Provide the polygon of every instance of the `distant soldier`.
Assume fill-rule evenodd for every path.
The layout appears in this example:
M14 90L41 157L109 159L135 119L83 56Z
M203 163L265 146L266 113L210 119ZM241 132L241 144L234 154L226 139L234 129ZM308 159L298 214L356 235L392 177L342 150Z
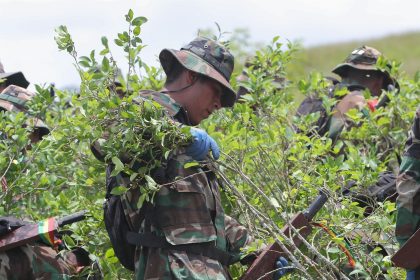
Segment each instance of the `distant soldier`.
M398 87L397 82L390 75L387 71L383 71L377 68L376 63L381 54L378 50L367 46L363 46L354 50L343 63L336 66L332 71L341 77L341 81L337 81L333 82L334 86L330 88L330 95L334 98L334 91L338 89L347 88L348 92L337 104L333 109L334 112L332 116L327 116L325 108L322 107L322 101L317 95L311 95L303 101L298 109L298 115L305 115L316 112L320 112L321 116L317 124L316 129L319 135L327 135L333 139L337 138L346 124L346 114L349 110L354 108L361 109L366 107L373 111L379 106L386 106L387 99L381 100L382 104L376 99L369 101L364 99L363 90L369 90L372 96L378 98L381 94L383 90Z
M81 248L70 251L66 251L58 252L57 248L53 248L46 244L39 242L31 242L31 243L18 247L4 251L0 250L0 279L68 279L72 276L77 275L85 268L93 265L88 252ZM15 112L26 112L27 108L26 104L35 94L21 87L14 85L8 85L0 94L0 111ZM34 127L30 135L32 145L41 140L43 136L49 133L49 129L41 119L29 117L26 123L27 126ZM7 234L15 229L29 223L10 217L0 217L0 239ZM1 184L4 192L8 190L7 181L5 177L1 177ZM88 279L100 279L102 275L98 274ZM6 73L7 78L12 77Z
M319 112L320 116L315 125L308 133L311 134L325 135L334 140L338 139L344 128L349 125L346 115L348 111L355 108L365 112L374 111L378 108L386 105L389 100L386 96L378 100L383 90L387 91L399 88L398 84L395 79L391 77L389 72L378 69L376 65L378 58L382 55L379 51L371 47L365 46L354 49L343 63L336 66L332 71L341 77L341 81L333 81L333 85L328 88L328 94L332 99L336 90L346 89L348 93L341 97L336 97L340 99L331 110L332 114L329 114L324 106L322 98L317 94L309 95L300 105L297 112L297 116L304 116L312 113ZM396 195L395 180L396 178L393 172L386 172L381 174L380 178L376 184L368 188L367 195L362 199L382 201L389 199L395 200ZM364 90L368 90L372 94L373 100L365 100L363 93ZM359 201L363 203L368 201Z

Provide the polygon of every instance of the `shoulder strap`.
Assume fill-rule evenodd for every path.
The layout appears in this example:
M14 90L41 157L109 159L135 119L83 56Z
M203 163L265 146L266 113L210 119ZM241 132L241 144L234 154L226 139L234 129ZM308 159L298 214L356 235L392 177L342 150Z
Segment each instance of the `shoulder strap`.
M169 95L164 93L150 90L145 90L140 92L140 97L143 98L147 98L151 99L159 104L164 107L167 113L170 117L174 117L180 110L181 109L180 105L173 100Z

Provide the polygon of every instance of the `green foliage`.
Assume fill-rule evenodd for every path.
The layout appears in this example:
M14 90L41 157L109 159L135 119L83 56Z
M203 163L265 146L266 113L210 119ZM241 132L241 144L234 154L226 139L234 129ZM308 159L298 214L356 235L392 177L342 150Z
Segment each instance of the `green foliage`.
M290 242L286 236L282 236L280 230L294 214L305 209L321 189L328 193L329 201L315 218L335 232L334 238L317 227L302 248L296 249L289 257L299 269L290 278L323 278L334 279L334 273L344 272L347 260L339 245L347 246L356 261L356 270L350 273L355 277L401 279L404 272L391 266L389 258L381 255L377 245L381 244L391 252L397 248L393 235L395 220L395 204L388 202L380 203L369 217L364 217L365 209L341 194L341 188L349 181L355 181L361 190L372 185L380 172L396 168L395 154L401 154L409 127L415 111L420 79L410 80L403 74L398 78L402 91L386 93L391 101L387 106L367 115L354 110L349 112L350 125L343 131L340 140L335 142L326 137L306 135L320 114L314 114L300 118L294 117L297 105L295 92L298 88L303 95L318 92L323 98L324 105L329 109L344 92L337 92L335 99L329 99L327 89L330 83L315 72L307 79L295 83L286 80L298 46L274 37L270 45L246 56L252 57L250 66L243 69L249 77L248 81L240 83L249 91L232 109L221 109L201 124L219 144L223 153L219 165L219 175L224 183L223 202L226 212L236 218L250 230L255 240L246 250L252 251L275 240ZM51 216L59 216L85 209L89 210L90 216L87 220L68 226L74 233L63 241L70 247L76 245L82 246L99 259L107 279L131 279L133 274L120 265L112 249L103 223L102 206L105 189L105 164L97 160L90 151L91 144L96 140L100 145L104 161L114 163L116 172L123 171L131 175L132 181L141 180L151 196L159 187L149 174L174 148L190 141L186 130L172 125L159 104L138 98L137 93L142 89L160 89L163 84L162 70L145 64L141 59L141 50L145 47L140 37L142 25L147 21L144 17L135 17L131 9L125 17L129 28L112 40L101 38L102 50L78 57L75 45L66 27L59 26L55 39L59 49L67 52L72 56L81 79L79 94L56 90L56 98L50 97L48 88L37 87L37 96L30 104L29 114L44 119L52 131L40 142L30 146L28 135L34 129L25 125L29 116L22 113L0 112L0 176L7 179L8 190L1 192L0 215L15 215L36 220ZM112 55L114 48L125 53L129 69L127 76L122 76ZM237 280L246 268L236 265L230 269ZM135 173L130 168L135 161L145 161L142 169ZM114 189L113 194L123 194L127 189L121 186ZM393 73L399 76L398 63L391 63ZM284 82L280 88L273 82L280 77ZM382 268L388 268L388 275L382 275ZM198 163L186 163L186 169ZM374 245L370 251L367 244Z
M316 217L336 232L337 238L332 238L320 230L316 230L309 241L309 245L294 254L302 265L301 277L308 278L319 274L323 277L340 269L345 272L346 257L337 245L344 243L344 238L350 239L349 247L357 263L357 269L352 272L353 277L376 279L382 276L391 279L400 279L401 271L390 266L390 259L380 254L378 248L370 251L367 244L382 244L391 255L398 248L393 236L395 220L395 204L388 202L379 205L368 218L362 217L365 209L341 195L341 190L347 182L356 181L360 192L375 183L381 171L398 169L396 154L401 156L406 137L417 106L416 95L419 91L419 83L408 80L399 74L398 63L391 63L391 71L396 77L400 77L401 91L385 92L390 100L388 105L368 114L354 110L349 112L350 125L343 131L339 141L333 143L330 138L306 135L319 117L319 113L299 118L295 117L294 87L298 87L303 94L318 92L326 108L331 108L345 92L336 91L336 99L328 97L329 82L315 72L308 80L286 85L285 89L277 90L271 83L280 68L285 66L292 59L293 47L289 45L287 50L272 46L256 54L261 66L245 69L250 79L243 84L250 92L231 110L217 113L205 122L204 126L220 144L225 156L221 160L221 175L226 177L225 183L232 188L233 198L224 203L240 221L248 227L259 240L269 240L274 237L279 238L279 229L297 212L305 209L321 188L329 194L329 202ZM304 255L318 259L318 263L308 262ZM381 268L388 268L388 275L382 275ZM297 127L305 133L296 133L293 127ZM240 270L234 269L235 276L239 278ZM228 207L233 202L240 205L233 207ZM267 218L275 223L270 225ZM366 93L366 99L372 98Z

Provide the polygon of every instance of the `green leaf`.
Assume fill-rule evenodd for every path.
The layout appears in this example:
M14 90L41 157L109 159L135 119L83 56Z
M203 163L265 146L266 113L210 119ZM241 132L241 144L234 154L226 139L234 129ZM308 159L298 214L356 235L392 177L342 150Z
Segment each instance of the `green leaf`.
M387 117L381 117L377 122L378 126L382 126L386 124L389 124L390 123L390 119Z
M241 98L242 99L252 102L256 101L255 100L251 94L244 94L246 95L242 95Z
M127 192L128 188L127 188L123 186L117 186L119 187L114 187L111 192L111 194L116 195L121 195Z
M108 41L107 37L103 36L101 38L102 45L107 49L109 48L108 45Z
M89 68L90 66L89 62L85 61L79 61L79 65L83 66L84 67Z
M126 17L126 19L129 23L133 18L134 14L132 9L129 9L128 13Z
M110 248L106 251L105 256L106 258L110 258L115 256L115 252L114 252L113 248Z
M136 206L138 207L136 208L140 209L142 206L147 197L147 193L142 193L144 194L141 194L138 201Z
M141 30L140 26L136 26L133 30L133 34L136 36L138 36L140 34Z
M102 70L106 72L109 72L110 66L109 61L107 57L103 57L102 64Z
M92 62L90 58L86 56L82 56L78 58L80 59L79 60L83 61Z
M186 168L186 169L191 167L198 166L199 166L199 163L195 161L191 162L189 162L184 164L184 168Z
M101 55L105 55L109 53L109 49L103 49L102 52L101 50L99 54Z
M135 173L134 171L134 173L130 175L130 181L133 181L138 175L138 173Z
M336 254L340 252L341 251L337 248L335 247L329 247L327 250L329 253Z
M147 22L147 18L140 16L141 17L136 17L132 22L132 24L136 26L140 26L145 23Z
M113 158L112 156L112 161L115 166L115 167L114 171L115 170L118 172L122 171L124 169L124 165L123 164L119 158L114 156Z
M154 190L158 189L156 188L157 184L154 180L154 179L147 175L145 175L145 178L147 182L147 184L149 188L149 189Z
M68 247L72 247L76 246L76 245L73 239L68 235L63 235L62 237L64 241Z
M117 46L123 46L123 41L119 40L120 39L115 39L114 41Z

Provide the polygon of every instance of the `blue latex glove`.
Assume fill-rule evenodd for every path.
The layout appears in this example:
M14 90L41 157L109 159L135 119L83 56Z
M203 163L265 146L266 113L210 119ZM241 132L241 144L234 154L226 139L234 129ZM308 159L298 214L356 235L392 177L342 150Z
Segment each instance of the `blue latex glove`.
M293 270L293 267L290 266L288 262L284 257L280 257L276 260L275 265L276 272L274 274L273 279L276 280L277 280L289 273Z
M406 276L406 280L415 280L416 278L416 270L407 270Z
M193 143L187 147L186 154L190 156L195 160L200 161L204 160L210 149L212 152L213 158L217 160L220 156L220 150L215 140L207 134L204 130L192 127L190 131L193 137Z

